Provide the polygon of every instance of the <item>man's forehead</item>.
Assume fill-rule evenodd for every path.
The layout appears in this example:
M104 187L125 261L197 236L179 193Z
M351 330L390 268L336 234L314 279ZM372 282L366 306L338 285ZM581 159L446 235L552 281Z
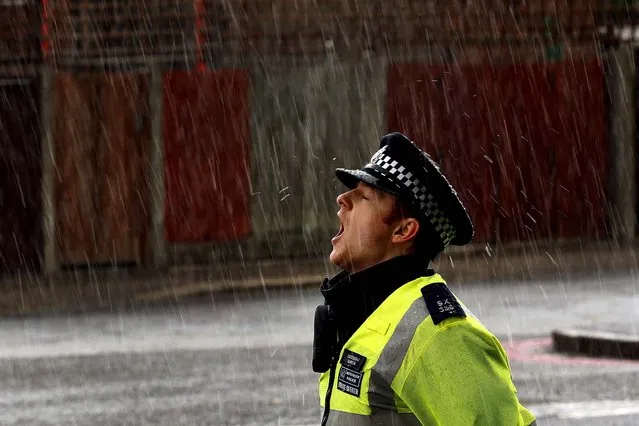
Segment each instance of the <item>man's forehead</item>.
M394 196L380 189L370 185L362 181L360 181L357 186L356 189L366 192L371 192L376 194L380 197L385 198L393 198Z
M354 189L355 189L363 191L376 191L377 189L370 185L362 181L359 181L357 185Z

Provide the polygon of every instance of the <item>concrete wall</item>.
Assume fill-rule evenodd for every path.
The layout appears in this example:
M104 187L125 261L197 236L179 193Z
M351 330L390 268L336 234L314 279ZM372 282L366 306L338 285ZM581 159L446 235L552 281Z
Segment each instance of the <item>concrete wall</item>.
M385 126L386 66L381 60L344 63L329 57L322 61L303 67L290 68L283 64L255 66L252 72L252 90L250 103L252 107L252 195L251 199L252 239L258 250L277 255L287 254L298 255L319 254L329 246L330 237L336 232L336 196L344 189L334 176L334 167L358 167L364 164L376 149Z

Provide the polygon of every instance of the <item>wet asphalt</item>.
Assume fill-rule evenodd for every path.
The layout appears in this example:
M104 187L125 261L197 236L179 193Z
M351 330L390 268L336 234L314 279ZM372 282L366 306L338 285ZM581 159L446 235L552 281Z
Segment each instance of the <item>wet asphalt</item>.
M322 300L314 288L229 293L169 306L158 306L118 313L106 313L0 320L0 425L310 425L319 423L320 411L316 387L317 377L310 369L313 308ZM631 332L639 331L639 280L631 274L617 273L560 281L484 282L450 286L500 339L511 354L512 373L522 402L540 414L539 425L639 425L639 409L633 410L635 400L639 408L639 362L574 358L553 353L546 341L554 328L584 327ZM531 346L526 342L543 342Z

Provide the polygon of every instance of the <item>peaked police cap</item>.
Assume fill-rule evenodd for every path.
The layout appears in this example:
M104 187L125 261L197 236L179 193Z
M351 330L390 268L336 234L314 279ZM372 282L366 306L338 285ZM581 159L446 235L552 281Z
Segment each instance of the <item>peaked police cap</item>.
M396 196L403 201L413 205L423 217L419 218L422 226L428 226L434 235L439 236L442 249L449 245L464 245L470 242L473 236L473 225L467 212L454 189L429 155L421 150L403 134L395 132L381 138L380 148L366 165L356 170L338 168L335 172L339 180L350 189L355 188L360 181L381 190Z

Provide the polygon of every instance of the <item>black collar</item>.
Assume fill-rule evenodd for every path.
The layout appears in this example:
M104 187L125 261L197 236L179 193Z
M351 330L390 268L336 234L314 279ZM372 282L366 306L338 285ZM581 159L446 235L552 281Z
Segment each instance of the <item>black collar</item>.
M326 302L331 308L337 318L340 335L340 340L342 344L347 340L390 294L403 285L419 277L433 275L434 271L428 268L428 261L422 256L411 254L396 257L353 274L344 271L329 279L325 279L320 288Z

